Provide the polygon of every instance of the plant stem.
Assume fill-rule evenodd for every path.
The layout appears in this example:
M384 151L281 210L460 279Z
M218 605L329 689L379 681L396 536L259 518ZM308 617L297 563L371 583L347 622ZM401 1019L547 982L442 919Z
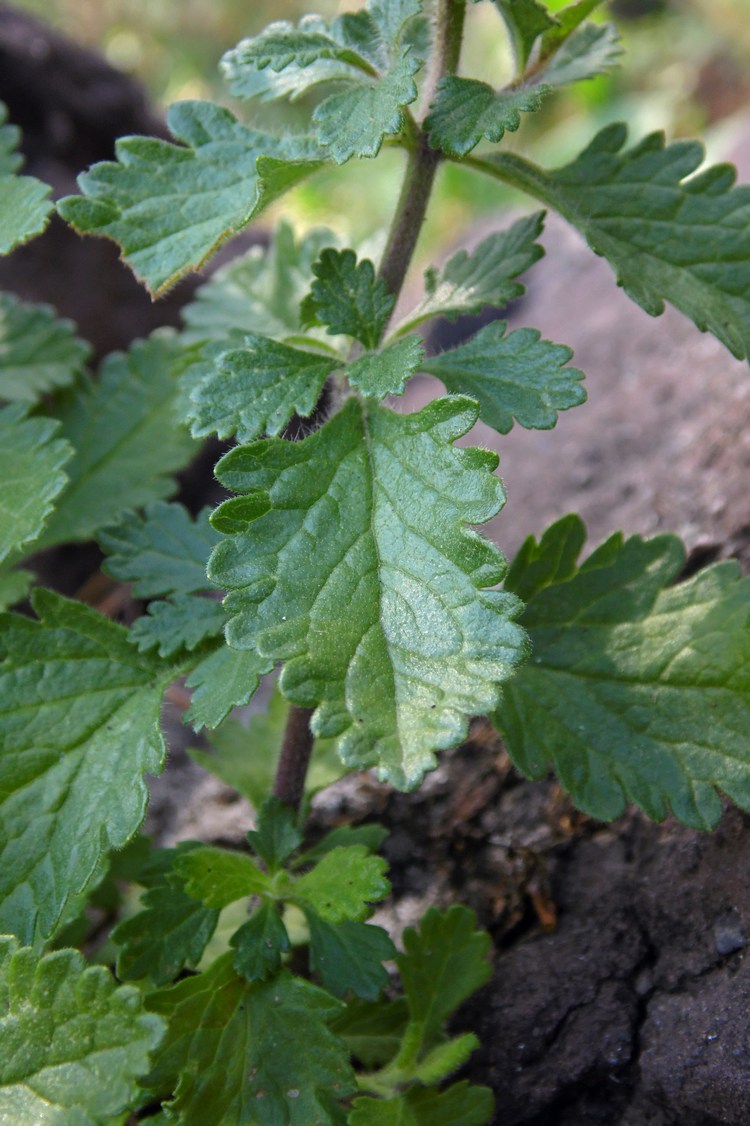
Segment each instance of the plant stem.
M429 144L426 133L419 127L410 150L401 191L392 222L379 273L395 298L399 296L412 258L425 216L436 173L441 157ZM310 727L312 709L292 705L287 722L273 789L274 796L298 811L304 794L304 784L313 746L313 737ZM462 41L466 0L435 0L433 49L423 95L423 105L428 108L434 98L439 82L457 69Z

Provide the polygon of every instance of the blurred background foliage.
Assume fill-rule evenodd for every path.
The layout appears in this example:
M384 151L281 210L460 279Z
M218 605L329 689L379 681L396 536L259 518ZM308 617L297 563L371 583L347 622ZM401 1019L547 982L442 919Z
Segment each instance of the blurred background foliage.
M527 115L518 134L507 134L503 143L523 151L550 166L571 158L599 127L613 120L627 120L633 137L661 128L671 137L708 135L710 155L721 156L722 142L750 98L750 0L613 0L598 17L617 20L625 47L624 65L610 74L555 95L540 115ZM357 0L44 0L15 0L16 5L50 22L85 45L102 51L112 64L142 81L158 105L186 98L211 98L229 106L240 116L267 119L280 108L234 103L223 87L217 65L224 51L276 18L295 20L311 9L326 17L361 6ZM284 201L284 212L305 225L340 220L357 240L386 223L395 199L402 154L388 151L363 174L359 162L315 176ZM499 195L498 185L450 164L443 169L424 248L428 250L511 198ZM499 84L507 74L509 61L497 13L491 3L471 5L463 71ZM304 103L281 110L290 124L305 110ZM569 0L546 0L551 10L562 8Z

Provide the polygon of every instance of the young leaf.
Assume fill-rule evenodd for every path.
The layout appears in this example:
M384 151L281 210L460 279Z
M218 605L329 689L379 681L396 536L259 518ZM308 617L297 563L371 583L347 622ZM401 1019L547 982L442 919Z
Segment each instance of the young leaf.
M449 391L468 394L479 402L481 419L500 433L509 433L515 419L522 427L547 430L555 425L558 411L568 409L585 401L586 395L579 382L585 377L578 369L565 366L572 357L570 348L541 339L536 329L520 329L505 335L507 322L495 321L483 328L465 344L424 361L421 369L437 376Z
M61 470L71 459L73 451L69 443L61 439L59 423L44 417L26 418L27 408L24 404L14 404L0 409L0 479L4 483L0 505L0 561L15 554L24 546L38 537L54 506L54 502L67 484L67 475Z
M289 936L279 913L278 907L275 902L267 901L262 903L253 913L250 919L235 932L230 941L235 951L233 958L233 965L236 972L250 982L265 980L278 972L281 966L282 955L290 950Z
M475 422L478 410L472 401L456 397L438 400L417 414L404 416L353 399L321 429L298 444L271 439L231 451L216 468L221 481L255 506L243 531L226 540L213 553L209 574L231 593L225 603L232 616L226 632L232 645L253 646L270 658L287 660L280 683L286 696L302 706L320 705L312 721L315 733L340 736L339 753L349 766L378 765L381 775L402 787L414 786L435 763L434 752L452 745L465 734L467 717L493 707L499 687L526 652L526 638L512 620L519 608L500 592L482 589L501 580L505 562L496 548L465 527L488 520L504 501L500 483L492 474L497 458L486 451L457 449L450 444ZM232 513L235 500L217 510Z
M183 650L193 651L206 641L222 636L226 620L226 612L220 603L208 598L191 595L177 595L170 599L150 603L146 614L137 619L131 628L130 639L143 652L156 649L160 657L171 657Z
M684 562L682 547L674 537L661 536L649 541L612 537L579 567L572 564L585 534L579 518L570 517L549 528L537 546L532 540L522 550L523 562L511 570L508 586L531 594L524 619L533 641L534 657L500 705L496 717L512 757L526 775L542 776L550 759L576 804L600 819L610 819L621 813L627 800L637 803L652 819L662 820L670 809L683 822L706 830L716 824L723 811L717 788L750 809L750 761L745 734L750 724L750 580L740 580L735 563L722 563L674 586Z
M489 934L476 930L476 918L471 910L455 904L444 912L431 907L421 919L418 929L407 928L403 935L404 953L398 956L397 963L413 1022L419 1026L421 1043L427 1043L462 1002L491 977L491 967L487 957L491 943Z
M515 279L543 256L543 248L535 241L542 232L544 213L538 212L515 222L508 230L490 235L471 253L461 250L451 257L440 271L428 270L425 275L426 294L422 301L396 328L398 336L434 316L444 316L454 320L458 315L479 313L487 306L499 308L523 294L525 287Z
M144 816L147 794L142 774L160 772L165 752L158 722L162 691L174 672L139 654L123 628L84 606L39 590L31 597L41 621L4 614L0 637L5 660L0 669L0 790L4 831L0 867L0 926L29 942L52 933L68 898L85 886L109 848L121 848L133 834Z
M479 1041L473 1033L465 1033L439 1044L427 1053L421 1061L415 1066L413 1074L415 1079L426 1086L440 1082L464 1065L479 1046Z
M592 78L607 71L619 63L622 53L618 31L613 24L584 24L566 39L555 52L542 71L543 82L549 87L557 87Z
M520 74L524 69L538 37L555 26L556 20L549 14L544 5L535 0L493 0L507 27L516 63L517 70Z
M54 206L49 197L51 188L34 177L17 175L22 159L17 152L19 130L15 126L7 124L8 113L6 105L0 101L0 254L7 254L16 247L43 231Z
M300 855L295 864L301 866L317 863L326 853L337 847L350 847L355 844L364 846L368 852L375 853L379 850L388 835L388 830L382 825L375 822L355 826L347 824L341 825L330 831L315 845Z
M250 441L264 434L279 435L295 413L307 418L314 410L327 377L342 364L337 359L278 343L267 337L247 334L240 348L226 352L220 357L214 370L191 394L191 430L195 438L215 434L222 438L235 436L240 443Z
M83 195L66 197L57 204L62 217L81 232L107 236L117 242L131 268L155 296L167 289L188 271L198 269L224 241L244 228L262 209L320 166L322 155L317 145L306 138L276 138L256 131L238 122L228 110L207 102L187 101L174 104L167 113L168 126L180 145L145 137L126 137L116 143L117 162L99 162L78 179Z
M348 1000L345 1010L331 1023L332 1030L346 1042L352 1056L369 1069L381 1067L395 1058L398 1053L408 1022L408 1008L403 997L373 1001L362 1001L355 997Z
M134 595L140 598L151 598L161 595L188 594L212 588L206 573L207 562L213 548L221 539L209 523L209 509L205 509L195 518L180 504L157 501L146 506L142 515L127 511L118 525L103 530L97 538L108 557L103 567L106 573L123 582L131 583Z
M188 463L197 449L185 430L175 424L174 403L177 387L175 375L182 354L174 336L156 336L133 345L127 353L115 353L104 361L99 381L89 383L85 389L64 399L55 412L62 424L61 432L72 444L76 452L67 469L70 481L39 541L41 547L87 538L119 518L123 512L170 494L176 487L171 475Z
M207 906L220 909L235 901L265 892L270 889L270 878L259 869L256 863L247 854L214 847L198 847L182 854L175 860L175 871L184 882L186 893L194 899L198 899Z
M261 656L253 649L239 650L222 644L217 650L202 659L191 672L186 681L187 687L193 689L191 704L184 717L198 732L202 727L215 728L224 720L233 707L247 704L257 689L262 677L272 669L273 662Z
M340 924L347 920L361 921L371 914L370 904L381 900L389 894L390 885L384 874L388 863L381 857L372 855L364 845L356 844L348 847L336 847L326 853L310 871L296 879L294 883L294 898L310 905L318 916L327 923Z
M75 327L71 321L57 318L49 306L24 303L10 294L0 293L0 400L35 402L46 392L73 383L82 371L91 351L90 346L75 336Z
M441 1091L434 1088L411 1087L403 1094L384 1100L359 1097L352 1104L353 1110L348 1119L350 1126L456 1126L457 1122L464 1126L484 1126L492 1120L494 1109L494 1098L489 1088L470 1085L465 1079Z
M118 924L112 932L111 939L119 948L116 965L118 977L125 980L149 979L158 987L174 980L185 967L196 967L216 927L219 911L198 901L185 891L184 880L174 872L174 860L197 846L192 842L186 842L174 849L162 850L163 856L158 858L164 867L141 898L142 909Z
M365 1000L375 1000L389 982L389 975L382 963L396 956L396 949L386 931L380 927L347 919L335 925L322 918L315 911L307 909L305 913L310 932L310 969L319 975L322 983L334 996L343 997L349 990Z
M395 304L395 299L389 292L383 279L376 277L373 263L368 258L358 262L354 251L326 248L313 266L315 280L312 284L309 297L305 303L305 313L323 323L332 335L345 334L359 340L368 350L377 347Z
M506 131L516 131L521 123L521 113L538 111L547 91L546 87L508 89L497 91L487 83L473 79L449 76L441 80L437 93L424 124L432 146L453 157L464 157L484 138L491 142L500 142Z
M620 153L628 135L624 124L608 125L571 164L549 173L514 155L500 153L484 162L488 171L504 168L514 183L555 208L583 233L593 251L609 260L627 294L651 315L660 315L667 300L688 316L702 330L710 331L740 360L750 354L750 186L732 187L736 171L727 164L714 165L693 176L705 157L700 143L681 141L666 145L662 134L651 134L628 152Z
M137 1080L149 1067L149 1054L159 1045L165 1025L156 1015L143 1013L140 995L132 986L117 986L110 973L101 966L87 966L78 951L62 950L41 956L29 947L19 947L13 938L0 939L0 1039L4 1048L0 1060L0 1121L17 1126L36 1126L41 1122L89 1126L109 1122L137 1103L140 1089Z
M272 873L276 871L299 845L303 838L298 826L298 816L296 811L283 803L276 797L271 797L264 802L259 814L256 829L248 832L247 837L250 846L265 863Z
M218 958L207 971L149 996L148 1007L168 1021L167 1036L146 1085L161 1094L176 1090L168 1109L182 1122L209 1122L214 1126L235 1126L239 1122L252 1122L262 1126L332 1125L335 1101L351 1095L356 1088L345 1045L327 1027L343 1006L331 995L283 970L268 981L249 983L234 973L231 953Z
M390 394L399 396L404 392L406 383L415 371L419 369L424 355L423 340L416 336L409 336L390 343L376 352L368 353L351 363L347 370L347 377L350 384L358 388L361 394L372 398L381 399Z
M543 33L541 44L541 53L543 59L551 54L598 8L603 4L606 0L575 0L555 13L556 24Z

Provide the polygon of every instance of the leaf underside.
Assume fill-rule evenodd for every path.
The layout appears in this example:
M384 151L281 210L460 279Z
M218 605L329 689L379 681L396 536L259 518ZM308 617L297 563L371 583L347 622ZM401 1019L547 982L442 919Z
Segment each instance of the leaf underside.
M491 142L499 142L507 131L516 131L521 123L521 113L539 110L547 87L524 88L496 91L487 83L472 79L450 76L441 80L436 98L424 123L432 146L440 149L449 156L462 157L472 150L483 138Z

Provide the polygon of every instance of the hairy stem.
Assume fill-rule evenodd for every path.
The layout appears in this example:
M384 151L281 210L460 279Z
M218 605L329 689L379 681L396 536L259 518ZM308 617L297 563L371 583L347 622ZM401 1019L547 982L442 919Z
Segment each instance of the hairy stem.
M424 130L418 128L410 151L401 191L392 222L379 273L395 297L400 294L424 220L440 158L439 153L431 148ZM274 795L287 805L299 810L304 792L304 784L312 750L313 736L309 726L313 709L291 706L274 783ZM466 0L435 0L433 47L423 95L423 104L427 109L434 98L440 80L457 69L462 41Z

